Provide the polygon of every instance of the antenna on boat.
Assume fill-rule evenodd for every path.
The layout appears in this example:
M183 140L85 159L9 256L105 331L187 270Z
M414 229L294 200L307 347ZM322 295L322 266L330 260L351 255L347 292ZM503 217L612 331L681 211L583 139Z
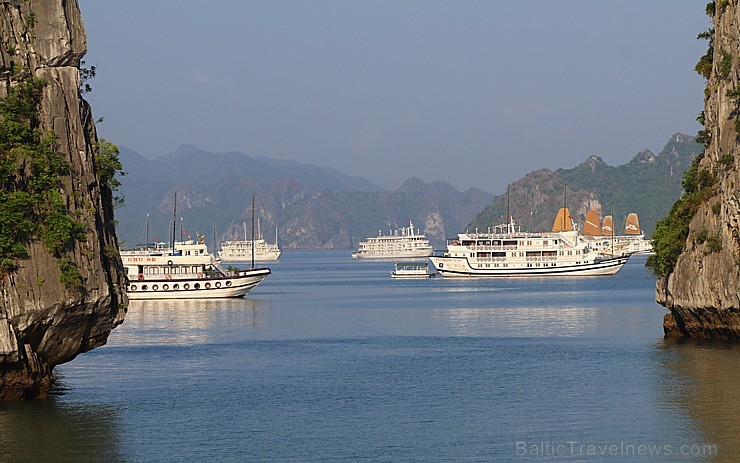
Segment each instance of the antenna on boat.
M172 239L172 253L174 256L175 248L175 243L176 223L176 213L177 209L176 207L177 199L177 195L175 191L174 195L173 206L173 218Z
M252 196L252 234L251 239L252 237L251 248L251 266L250 268L254 269L255 251L255 245L254 241L255 235L254 236L255 230L255 199L253 194Z

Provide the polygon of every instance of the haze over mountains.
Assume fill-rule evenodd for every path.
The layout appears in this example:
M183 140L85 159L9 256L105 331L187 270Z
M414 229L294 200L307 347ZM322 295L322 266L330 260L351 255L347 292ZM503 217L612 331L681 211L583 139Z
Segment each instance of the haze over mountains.
M149 240L171 241L173 230L173 199L177 192L176 238L205 233L209 246L215 241L244 238L251 235L251 199L254 194L262 234L272 242L277 226L281 248L287 249L308 248L353 249L361 239L407 225L410 220L429 237L435 247L442 247L446 237L476 226L482 230L500 222L506 211L506 196L475 189L460 191L444 181L427 182L411 177L394 191L385 190L364 178L350 176L335 169L238 153L209 153L191 145L183 145L172 153L150 160L122 146L120 156L125 172L119 194L125 197L125 205L116 210L117 233L124 246L131 247L146 240L147 213L149 224ZM548 230L563 199L563 183L568 183L568 202L574 216L592 207L604 211L613 206L616 220L632 210L640 215L642 227L649 231L681 193L681 174L701 148L690 136L675 134L657 157L647 150L637 154L630 163L615 168L594 155L573 169L538 170L511 184L509 203L512 215L523 228L535 231Z
M263 233L271 242L277 225L282 248L350 248L366 237L407 225L410 220L438 244L443 243L446 235L455 233L492 201L494 195L477 189L461 192L445 182L426 183L418 179L409 179L395 191L387 191L363 178L349 176L335 169L260 157L252 157L242 153L209 153L191 145L183 145L173 153L151 160L145 158L133 151L122 147L120 157L126 174L122 179L120 194L125 197L125 205L116 211L117 233L125 246L132 246L146 240L145 224L149 213L149 240L171 241L174 193L177 192L176 238L180 238L181 218L183 232L207 234L207 243L212 244L214 224L217 240L244 238L244 222L251 236L251 196L255 195L256 213Z

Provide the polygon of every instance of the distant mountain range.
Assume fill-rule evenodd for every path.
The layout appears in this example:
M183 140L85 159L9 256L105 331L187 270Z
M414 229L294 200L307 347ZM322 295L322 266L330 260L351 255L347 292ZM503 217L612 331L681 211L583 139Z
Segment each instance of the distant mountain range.
M575 221L582 225L587 209L598 209L602 216L613 215L616 233L623 233L624 221L628 213L637 212L641 227L648 235L653 231L658 220L667 214L675 200L680 197L682 190L681 184L683 172L689 168L694 157L705 149L695 141L693 136L674 134L657 157L648 150L640 151L629 163L618 166L610 166L597 156L589 156L585 162L571 169L559 169L554 171L547 169L537 170L510 185L508 197L508 209L516 222L525 230L542 231L551 229L558 209L565 203L570 210ZM488 227L502 222L506 216L507 206L507 195L503 194L496 197L491 205L485 208L468 226L471 231L477 227L483 232Z
M205 234L208 245L213 242L215 228L216 241L243 238L246 222L247 236L251 236L251 196L255 195L256 211L263 235L272 242L277 226L281 248L354 248L361 239L407 225L410 219L415 227L422 229L435 245L442 245L446 236L456 233L493 199L494 195L477 189L461 192L445 182L426 183L416 178L409 179L395 191L387 191L363 178L349 176L335 169L303 164L299 162L249 156L243 153L209 153L191 145L183 145L173 153L150 160L125 147L120 147L120 158L126 172L119 192L125 199L124 205L116 210L117 233L123 244L130 247L146 241L146 225L148 220L149 240L171 241L172 237L174 196L177 192L177 214L174 218L176 240L185 235Z
M174 221L175 237L205 233L208 245L228 239L240 239L251 234L251 199L254 194L262 234L271 242L277 228L282 249L355 248L360 240L409 224L409 220L426 234L436 248L443 247L445 239L465 230L484 230L503 221L507 211L507 194L495 195L475 188L462 192L442 181L427 183L417 178L410 178L394 191L387 191L361 177L352 177L334 169L290 161L250 156L239 152L209 153L191 145L183 145L173 153L151 160L121 146L120 158L126 172L119 193L125 197L125 204L116 210L118 237L126 247L146 241L146 224L148 219L149 240L171 241ZM558 209L565 199L576 221L582 223L587 209L598 209L605 215L613 212L616 224L622 224L628 212L638 212L642 226L648 234L680 195L682 174L690 165L693 157L703 149L692 137L676 133L657 157L647 150L639 153L627 164L613 167L594 155L573 169L537 170L510 184L508 199L510 214L526 231L550 230ZM173 201L177 192L177 215L173 218Z

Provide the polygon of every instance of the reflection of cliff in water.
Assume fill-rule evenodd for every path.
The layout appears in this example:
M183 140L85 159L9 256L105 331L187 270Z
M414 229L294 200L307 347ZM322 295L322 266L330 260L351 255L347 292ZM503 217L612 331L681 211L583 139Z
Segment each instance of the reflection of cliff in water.
M53 400L27 402L7 402L0 405L0 449L2 449L2 461L25 462L56 462L60 463L109 462L127 461L121 454L121 437L120 424L122 411L113 407L85 404L60 404Z
M740 379L740 345L713 342L705 343L690 341L676 341L666 340L663 351L666 355L664 365L670 370L669 374L674 375L682 380L682 387L678 390L664 391L666 395L673 398L676 405L686 412L695 423L697 429L701 434L686 439L697 443L716 444L718 455L700 461L711 461L721 463L737 462L740 454Z

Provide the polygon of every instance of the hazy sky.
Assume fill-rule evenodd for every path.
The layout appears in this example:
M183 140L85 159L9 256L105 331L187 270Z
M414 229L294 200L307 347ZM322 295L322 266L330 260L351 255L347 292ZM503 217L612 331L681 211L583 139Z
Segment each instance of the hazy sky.
M209 152L235 151L334 167L394 190L408 177L447 181L461 189L476 187L499 194L511 182L539 167L572 167L594 153L613 165L623 164L644 148L659 152L674 132L693 134L700 128L694 119L703 108L703 79L692 69L708 45L695 36L712 25L701 0L483 0L334 0L253 1L245 0L79 0L88 35L87 64L98 67L89 96L95 116L106 119L97 127L102 137L152 158L174 151L181 144L194 144Z

